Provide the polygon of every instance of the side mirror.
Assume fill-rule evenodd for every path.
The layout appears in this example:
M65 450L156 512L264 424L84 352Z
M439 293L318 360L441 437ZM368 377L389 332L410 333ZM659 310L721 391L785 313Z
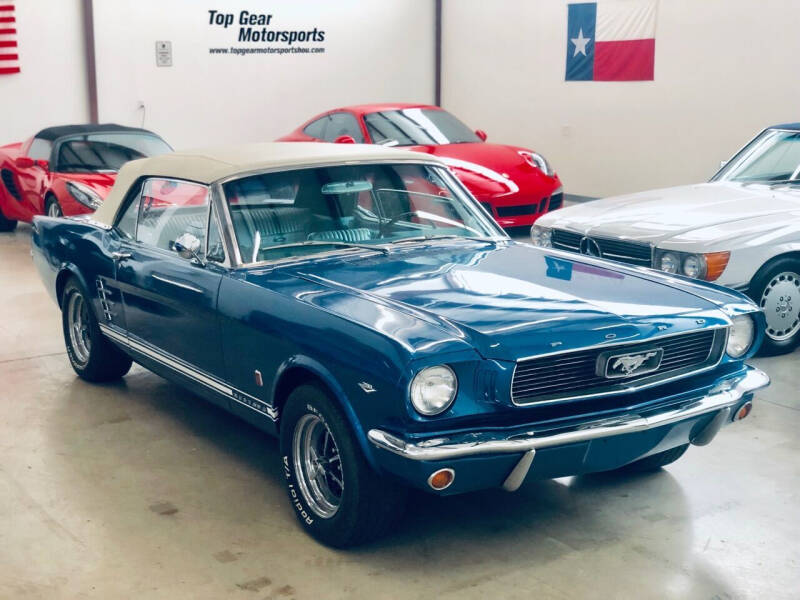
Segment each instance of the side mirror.
M35 161L36 162L34 163L46 172L50 171L49 170L49 161L43 159L39 159Z
M15 159L15 166L18 168L24 169L28 168L32 168L36 163L32 158L25 156L20 156Z
M348 135L339 135L334 141L334 143L341 144L356 144L355 140L352 136Z
M483 130L479 129L475 131L475 133L481 140L485 142L487 138L487 133Z
M201 247L201 242L197 237L190 233L183 233L174 242L173 247L179 256L184 259L196 261L198 264L205 265L205 261L200 258L199 254Z
M726 164L730 161L725 160L721 160L723 161L720 161L720 166L719 164L720 169L726 166Z

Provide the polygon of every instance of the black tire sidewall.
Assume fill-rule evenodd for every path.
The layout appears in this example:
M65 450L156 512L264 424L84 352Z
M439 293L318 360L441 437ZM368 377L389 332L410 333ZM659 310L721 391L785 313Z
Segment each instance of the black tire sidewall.
M360 475L363 459L343 415L331 401L325 392L315 385L303 385L294 390L287 401L281 423L280 447L287 492L295 514L305 530L319 541L332 546L346 546L356 532L359 506ZM292 449L294 433L297 422L306 414L315 414L329 428L339 451L342 468L344 486L341 503L335 515L329 518L322 518L309 507L298 484Z
M789 257L783 257L768 263L755 275L749 288L748 294L755 303L760 306L761 298L767 285L777 274L789 271L800 274L800 259ZM800 345L800 330L790 338L778 341L771 339L765 331L763 340L759 355L776 355L790 352Z
M0 211L0 232L9 232L14 230L17 225L17 221L6 218L1 209Z

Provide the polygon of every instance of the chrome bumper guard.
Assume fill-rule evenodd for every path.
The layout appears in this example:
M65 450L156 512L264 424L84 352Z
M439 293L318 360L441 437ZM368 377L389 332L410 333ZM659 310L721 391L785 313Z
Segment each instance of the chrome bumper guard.
M750 367L746 373L726 379L719 383L704 396L686 401L660 412L644 415L634 414L612 419L602 419L574 426L538 433L531 431L509 435L498 432L477 432L410 442L379 429L373 429L368 432L369 441L375 446L411 460L424 461L438 461L480 455L525 452L523 456L506 480L503 487L509 491L514 491L519 487L527 474L537 449L585 441L647 430L717 411L730 408L740 402L744 396L769 385L769 377L761 370Z

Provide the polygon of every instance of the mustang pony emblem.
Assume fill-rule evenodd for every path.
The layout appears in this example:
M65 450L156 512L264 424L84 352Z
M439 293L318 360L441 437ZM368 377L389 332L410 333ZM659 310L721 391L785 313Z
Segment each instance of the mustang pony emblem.
M638 370L650 359L660 354L659 351L655 350L654 351L646 352L639 354L632 354L616 357L610 365L610 370L615 371L620 371L624 374L629 375L634 373Z

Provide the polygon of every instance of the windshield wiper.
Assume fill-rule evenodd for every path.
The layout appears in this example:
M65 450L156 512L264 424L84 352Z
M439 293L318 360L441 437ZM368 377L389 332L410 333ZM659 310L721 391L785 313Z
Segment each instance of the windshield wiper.
M800 179L785 179L783 180L777 180L768 182L770 188L780 185L800 184Z
M308 241L289 243L263 247L258 250L262 252L294 247L317 246L336 246L363 249L380 252L386 255L390 253L389 249L382 245L364 244L340 241L332 240L333 241L310 240L306 240Z
M431 241L446 239L464 239L472 241L478 241L492 243L496 241L492 239L475 236L467 236L451 234L442 234L438 235L424 235L404 238L390 242L390 243L394 245L408 242Z

